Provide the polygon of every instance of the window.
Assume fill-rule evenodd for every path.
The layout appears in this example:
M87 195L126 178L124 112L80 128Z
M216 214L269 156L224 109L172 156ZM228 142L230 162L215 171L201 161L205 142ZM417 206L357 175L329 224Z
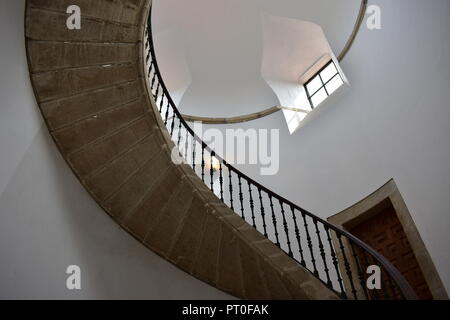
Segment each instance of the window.
M315 108L320 104L340 87L344 84L342 78L333 61L330 61L309 80L304 84L308 98L311 108Z

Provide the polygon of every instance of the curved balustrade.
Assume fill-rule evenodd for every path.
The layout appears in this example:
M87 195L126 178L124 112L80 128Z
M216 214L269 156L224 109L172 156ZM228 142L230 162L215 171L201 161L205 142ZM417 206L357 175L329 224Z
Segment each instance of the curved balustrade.
M184 162L190 165L194 171L211 190L229 207L309 271L330 289L336 292L344 299L416 299L416 295L404 278L394 266L382 256L359 239L305 210L288 200L273 192L241 172L219 156L204 142L198 137L187 123L172 100L162 78L156 59L152 34L150 9L145 36L145 56L149 89L159 110L162 119ZM377 265L381 271L381 288L377 290L369 290L366 284L368 277L366 270L369 265Z

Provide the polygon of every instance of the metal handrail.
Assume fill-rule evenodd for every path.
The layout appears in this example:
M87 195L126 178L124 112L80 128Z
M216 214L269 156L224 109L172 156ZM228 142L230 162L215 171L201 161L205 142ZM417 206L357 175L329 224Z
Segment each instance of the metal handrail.
M397 269L384 257L368 245L348 232L335 226L270 190L234 167L221 157L201 139L187 123L173 101L163 79L156 59L152 31L152 7L151 5L145 33L146 62L149 79L151 84L149 89L156 103L160 99L160 113L172 138L175 130L175 123L178 119L178 129L183 130L190 136L194 145L194 153L196 144L200 144L202 152L202 179L205 183L205 166L206 159L204 154L208 153L210 158L214 157L219 162L220 170L220 199L225 202L224 196L223 173L224 168L228 169L231 206L233 210L233 192L232 173L236 176L239 182L239 196L242 218L245 219L242 186L242 180L248 184L250 200L249 204L251 209L253 226L258 229L255 221L256 217L254 210L255 206L252 194L252 186L259 196L261 213L258 217L263 219L264 234L268 239L263 201L263 192L266 196L266 201L270 200L270 209L275 229L276 244L290 256L301 264L329 288L338 293L343 299L351 298L358 299L362 297L368 299L376 299L380 298L379 290L371 291L367 289L363 268L371 263L378 265L384 273L382 295L386 299L402 299L415 300L417 297L410 285ZM273 199L279 204L287 245L287 250L280 242ZM292 248L293 244L290 240L290 236L294 235L297 241L300 258L294 255ZM290 208L294 227L289 228L285 208ZM315 242L319 250L319 257L317 261L314 256L314 246ZM211 190L214 191L213 180L213 169L211 164L210 172L211 178ZM310 259L303 258L309 248ZM323 264L321 271L317 266L320 259ZM313 224L312 237L308 217ZM297 224L297 219L303 219L303 226ZM328 267L330 263L334 269L334 279L331 274L332 269ZM178 147L180 147L180 140L181 130L178 135ZM172 118L167 117L171 110ZM303 251L302 240L306 247ZM197 169L193 163L194 172ZM323 241L324 234L327 238Z

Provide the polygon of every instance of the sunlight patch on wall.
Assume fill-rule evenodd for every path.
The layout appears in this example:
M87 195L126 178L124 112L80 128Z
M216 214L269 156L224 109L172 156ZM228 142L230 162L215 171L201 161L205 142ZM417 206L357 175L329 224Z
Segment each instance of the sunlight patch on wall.
M264 37L263 56L261 71L262 76L278 97L281 106L304 109L311 111L324 102L328 97L339 89L347 81L340 67L321 27L315 23L283 17L278 17L265 14L262 18L262 25ZM292 134L301 127L308 114L287 110L282 110L290 133Z

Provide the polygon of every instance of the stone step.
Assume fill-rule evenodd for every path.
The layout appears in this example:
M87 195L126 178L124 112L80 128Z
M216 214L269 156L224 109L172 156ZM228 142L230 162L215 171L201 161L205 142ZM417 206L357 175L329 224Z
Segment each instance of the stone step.
M100 113L78 122L68 127L53 132L54 136L57 142L61 147L64 152L70 153L75 151L83 146L93 142L122 128L127 126L143 116L145 111L143 105L143 99L139 99L132 102L122 105L110 110Z
M125 44L81 43L30 41L28 47L30 53L30 63L36 73L92 66L100 65L132 63L136 55L136 47L135 43Z
M116 157L122 154L128 150L129 146L138 142L153 132L153 120L149 117L145 117L125 127L124 127L110 135L98 140L91 144L83 146L83 148L71 154L66 154L67 159L74 169L74 170L81 178L104 166Z
M167 154L162 151L150 159L140 168L114 193L108 198L104 200L105 206L110 213L117 221L121 222L147 198L148 193L152 191L154 186L158 186L159 178L164 176L163 174L170 168L171 164Z
M142 37L151 0L27 0L25 32L30 73L37 101L50 131L62 154L84 186L98 203L119 225L152 250L195 277L237 297L249 299L299 299L338 298L327 287L223 204L195 174L187 165L174 165L170 157L173 145L152 98L148 96L144 75ZM79 5L82 9L82 29L74 32L66 28L66 10L69 5Z
M141 168L161 151L161 146L153 135L149 135L134 145L118 158L114 159L108 164L87 178L85 180L86 185L90 187L95 197L101 201L106 199L137 172L138 168Z
M136 100L139 98L140 89L139 87L140 83L136 80L116 85L111 87L87 92L78 95L41 104L41 110L51 131L53 131L73 124L87 118L93 117L101 113Z
M137 43L140 39L139 27L133 24L122 24L114 22L103 21L95 17L84 17L82 27L78 32L73 32L66 27L66 23L68 16L65 12L61 12L46 8L38 8L29 6L26 19L26 37L31 40L66 42L84 42L107 43ZM76 2L72 0L72 4Z
M57 11L64 13L69 6L75 4L79 5L83 10L83 16L100 19L101 20L135 25L143 2L143 0L123 0L119 1L103 0L84 0L80 1L64 0L60 0L56 1L52 0L29 0L29 6L35 8Z
M32 78L39 102L44 102L71 97L76 95L103 88L110 88L128 82L138 80L139 72L137 64L133 62L131 63L117 64L106 66L93 66L77 68L64 69L32 74Z
M147 222L147 231L144 238L144 243L151 247L154 251L163 256L167 256L177 239L182 226L187 216L187 212L191 205L193 199L192 186L186 179L178 177L177 181L171 185L165 182L160 190L165 193L163 194L157 195L152 202L157 201L155 202L162 203L166 201L159 214L153 221L149 220ZM155 209L155 205L151 205L151 210Z

